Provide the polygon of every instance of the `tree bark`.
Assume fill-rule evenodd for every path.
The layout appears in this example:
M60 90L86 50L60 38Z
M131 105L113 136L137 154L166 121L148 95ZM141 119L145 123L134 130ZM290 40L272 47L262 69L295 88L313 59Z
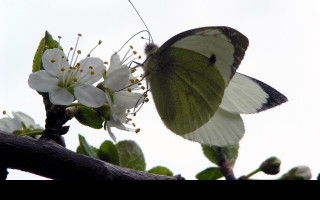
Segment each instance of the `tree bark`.
M58 144L49 140L37 140L30 137L18 136L0 131L0 166L2 167L21 170L42 176L52 179L93 180L184 180L180 175L172 177L161 175L157 175L125 168L108 163L79 154L65 148Z

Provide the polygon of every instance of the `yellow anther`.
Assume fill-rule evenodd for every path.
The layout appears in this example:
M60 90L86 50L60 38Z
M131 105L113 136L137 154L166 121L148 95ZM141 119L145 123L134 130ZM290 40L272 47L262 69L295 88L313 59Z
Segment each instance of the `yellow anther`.
M127 91L130 92L131 92L131 88L127 88Z
M133 127L137 126L135 124L135 123L132 123Z
M143 86L141 86L141 89L144 90L146 88Z
M149 102L149 99L147 98L146 97L144 101L146 102Z
M83 72L82 68L81 70L80 68L80 72Z
M93 75L94 75L94 71L91 71L90 74Z
M107 70L105 68L104 73L105 74L107 74Z
M132 45L128 46L132 49L133 49L133 46Z
M81 50L77 50L77 53L80 54L81 54Z
M133 73L137 70L134 68L133 68L129 70L131 71L129 72Z
M74 82L77 82L78 79L75 77L73 79Z
M83 35L80 33L78 33L78 36L81 37Z
M57 37L60 39L63 37L59 36Z
M65 71L65 68L63 67L59 70L64 71Z
M141 131L140 128L137 128L135 131L135 133L137 133Z
M138 53L135 51L133 51L134 56L136 54Z
M139 54L138 59L141 59L141 55L140 56Z
M99 46L102 42L103 41L99 40L98 44Z
M146 97L148 96L147 93L144 93L143 96Z
M52 58L51 63L54 63L56 61L53 59Z
M138 84L139 86L143 84L139 82Z
M93 69L93 66L89 66L89 69Z
M108 65L108 62L106 61L105 60L104 64Z
M6 111L4 109L2 113L4 114L2 115L6 115Z
M133 79L129 79L130 82L133 83L134 83L134 80Z

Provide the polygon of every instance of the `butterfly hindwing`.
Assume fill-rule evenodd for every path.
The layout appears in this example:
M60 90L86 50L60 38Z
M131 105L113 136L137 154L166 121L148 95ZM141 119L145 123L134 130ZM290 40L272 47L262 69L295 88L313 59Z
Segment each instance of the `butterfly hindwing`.
M221 102L225 86L222 78L215 64L212 64L209 59L201 54L185 49L173 47L168 47L159 54L158 62L160 71L158 70L151 74L149 80L152 93L158 112L166 126L175 133L181 135L189 133L197 129L209 120L214 114L218 108Z

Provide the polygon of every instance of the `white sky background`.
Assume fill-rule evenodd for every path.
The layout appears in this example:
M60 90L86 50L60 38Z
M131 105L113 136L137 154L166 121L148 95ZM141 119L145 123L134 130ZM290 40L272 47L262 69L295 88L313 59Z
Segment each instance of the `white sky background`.
M286 95L289 101L281 106L258 114L242 115L245 123L246 133L240 143L239 156L234 169L236 177L247 174L258 167L262 161L272 156L278 156L282 162L280 175L266 176L261 172L252 178L276 178L296 165L305 165L310 166L314 180L320 171L320 136L319 132L320 114L320 36L320 0L267 0L226 0L222 1L206 0L161 0L132 0L149 27L155 42L160 45L173 36L188 29L206 26L229 26L235 28L249 38L249 47L238 71L267 83ZM33 56L46 29L57 39L58 34L62 36L61 46L66 50L75 44L78 32L83 34L79 45L84 57L101 38L102 44L92 55L108 60L113 52L117 51L128 38L145 28L129 3L125 0L93 0L89 1L71 0L28 0L0 0L0 110L13 111L23 111L33 117L35 121L44 127L45 113L41 97L27 85L27 80L31 71ZM166 166L175 174L179 174L188 179L194 179L197 173L212 165L203 155L200 145L186 140L172 133L164 126L152 102L143 106L134 121L142 129L139 134L113 129L118 140L133 139L139 144L144 153L148 169L158 165ZM106 131L87 128L73 120L67 123L71 127L69 133L65 136L67 147L74 151L78 145L78 133L84 135L90 144L97 147L106 139L110 139ZM10 169L8 179L41 179L41 177ZM138 37L129 43L142 55L144 42Z

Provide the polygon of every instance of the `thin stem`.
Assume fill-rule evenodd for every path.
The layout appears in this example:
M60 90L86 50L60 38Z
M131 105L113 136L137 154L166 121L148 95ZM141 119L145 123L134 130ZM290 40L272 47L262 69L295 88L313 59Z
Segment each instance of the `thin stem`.
M246 179L248 179L252 176L261 171L261 169L259 168L250 173L246 176Z

